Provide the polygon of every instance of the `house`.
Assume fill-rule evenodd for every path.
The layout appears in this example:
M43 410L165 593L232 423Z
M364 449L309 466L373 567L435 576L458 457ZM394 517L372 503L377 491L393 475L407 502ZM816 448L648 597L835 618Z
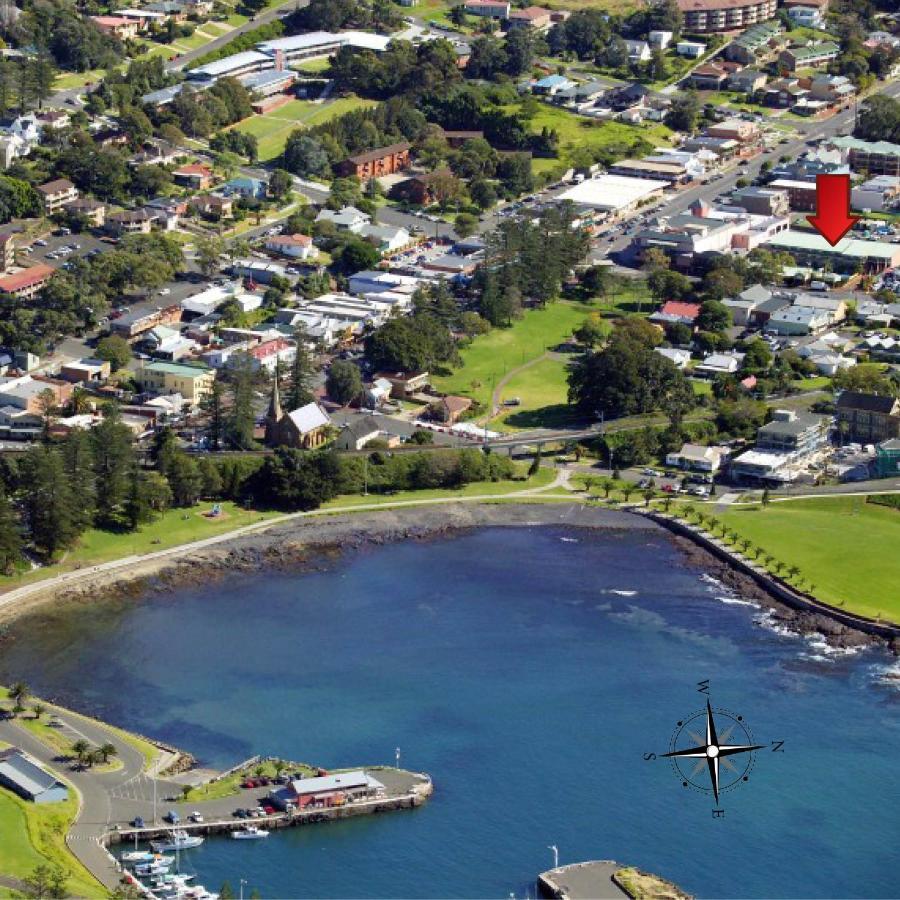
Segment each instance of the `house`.
M125 210L109 214L105 224L106 230L116 236L131 234L146 234L150 233L153 219L152 214L145 209Z
M335 168L337 174L344 176L354 176L363 181L388 175L401 171L409 166L411 145L407 142L400 142L395 144L351 156L337 164Z
M187 187L194 190L204 190L210 187L213 182L213 172L211 168L203 164L186 164L176 168L173 172L173 178L176 184Z
M849 391L842 391L837 400L836 407L836 414L839 431L851 440L866 443L878 443L888 440L900 438L900 400L892 396Z
M654 313L648 318L652 321L662 325L683 324L693 327L696 319L699 315L701 307L700 303L694 303L678 301L667 301Z
M816 333L829 327L833 322L832 315L826 310L804 305L795 304L774 312L769 318L766 326L766 330L782 335L804 335Z
M763 90L763 102L767 107L784 108L789 107L806 98L810 95L808 88L801 86L798 79L794 77L776 79L769 83Z
M691 354L690 350L678 348L656 347L653 351L670 360L678 369L683 370L689 363L691 359Z
M817 101L824 101L833 106L845 105L853 99L857 91L855 86L848 77L841 75L830 75L826 74L816 76L809 80L810 98Z
M319 250L314 244L312 238L306 235L297 233L288 235L276 235L266 238L265 248L271 252L301 260L315 259L319 254Z
M43 768L22 750L13 746L0 751L0 783L25 799L38 804L62 802L68 799L68 790L65 784Z
M713 446L705 446L688 443L684 443L679 451L667 454L665 461L667 466L673 466L684 470L716 473L728 457L730 452L727 447Z
M554 74L545 77L533 83L531 86L532 93L545 96L553 96L561 91L567 90L575 86L574 82L562 75Z
M404 200L408 202L423 206L431 205L440 199L439 190L442 182L446 184L446 179L452 177L452 171L447 168L442 168L429 173L418 173L395 184L391 189L390 194L393 199Z
M710 376L734 374L739 370L743 361L745 353L733 352L715 353L707 355L700 364L696 365L693 371L699 375Z
M398 399L408 399L428 386L430 377L428 372L417 372L409 373L399 372L395 373L387 372L380 372L375 375L375 379L382 379L388 381L391 385L391 397Z
M20 299L28 299L40 292L47 284L55 273L55 269L45 264L38 264L13 273L0 277L0 295Z
M216 220L230 218L233 214L233 199L213 194L209 194L193 198L190 202L190 208L199 215Z
M409 245L411 238L410 234L405 228L386 225L366 224L358 231L359 235L376 246L380 253L384 254L393 253Z
M90 225L94 227L101 227L105 224L106 210L105 204L92 198L81 197L68 203L66 207L66 213L73 217L79 218L85 221Z
M452 149L461 149L468 141L484 139L484 132L480 130L452 130L442 129L444 139Z
M629 62L632 63L648 61L652 55L650 46L647 41L641 40L632 40L626 39L624 43L627 49Z
M661 30L649 30L647 41L652 49L663 50L667 49L674 37L673 32Z
M720 64L711 62L699 66L693 70L689 77L691 84L695 89L700 90L717 91L722 89L729 76L729 72Z
M0 260L2 260L2 269L4 273L15 264L15 239L12 233L4 233L0 235Z
M676 43L676 53L680 56L692 59L698 59L704 55L707 46L703 43L683 40Z
M84 384L91 383L103 383L109 378L111 367L109 361L91 358L84 358L68 362L63 365L60 370L60 378L67 381Z
M131 18L119 16L99 15L89 17L90 19L97 28L105 34L114 36L122 40L126 40L136 38L140 29L139 24Z
M705 130L706 136L736 140L741 144L749 144L759 142L761 135L760 126L754 122L736 118L731 118L722 122L710 124Z
M38 186L36 191L40 194L45 214L51 215L62 209L65 205L78 198L78 190L72 182L66 179L56 179Z
M754 69L744 69L740 71L730 74L728 78L728 86L730 90L736 91L748 94L752 94L761 89L766 85L768 78L766 74Z
M268 190L268 184L265 179L246 176L242 176L233 178L224 184L221 188L222 193L228 196L236 195L244 198L251 199L262 200L266 198Z
M279 387L275 379L271 399L265 422L265 442L269 447L284 446L308 450L317 448L326 442L331 424L331 420L323 408L317 403L311 402L289 413L284 413L281 406Z
M335 442L335 449L355 451L361 450L368 443L382 436L382 432L379 419L369 415L365 415L356 418L343 426Z
M344 230L357 233L372 220L370 216L351 206L346 206L337 211L325 208L320 211L316 218L315 222L331 222L339 230Z
M549 28L552 23L551 11L542 7L536 6L530 6L523 8L515 8L511 10L507 18L509 28L522 27L529 27L538 30L543 30Z
M477 16L505 20L509 18L511 9L511 4L502 0L465 0L464 7L466 13Z
M276 338L262 342L249 349L247 354L252 361L254 371L264 370L270 372L275 372L280 365L289 365L296 357L297 348L295 343L284 338Z
M185 155L185 151L180 148L161 139L151 139L144 143L141 151L133 155L129 162L132 166L145 165L168 165L172 164Z
M811 46L786 48L778 55L778 68L783 71L791 73L803 68L816 67L824 65L836 59L840 53L840 49L838 45L832 42L822 42Z
M455 424L472 405L473 401L469 398L459 396L447 395L429 404L428 410L431 417L435 420L444 424Z
M161 361L139 361L135 375L135 380L142 391L158 394L179 394L194 407L211 391L216 374L212 368Z
M754 310L773 297L773 291L757 283L746 289L733 298L726 298L721 302L731 311L733 325L747 326L750 322L750 315Z

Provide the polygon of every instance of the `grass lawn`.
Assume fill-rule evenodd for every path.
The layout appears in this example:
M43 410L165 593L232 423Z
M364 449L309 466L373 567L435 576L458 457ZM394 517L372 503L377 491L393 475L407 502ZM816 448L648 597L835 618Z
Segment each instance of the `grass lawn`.
M488 426L505 430L528 429L538 427L557 428L572 424L577 418L574 409L567 404L568 383L567 378L567 362L565 358L554 357L541 360L513 377L504 387L501 400L517 397L522 401L517 407L505 408Z
M62 803L39 805L26 802L5 789L0 789L0 873L20 879L30 874L36 866L45 863L60 866L68 875L67 885L69 896L88 897L103 897L107 894L100 885L69 851L65 843L65 836L76 813L76 801L73 797Z
M77 546L54 566L33 570L24 574L0 577L0 587L10 588L77 569L132 555L154 552L231 531L277 514L243 509L230 502L221 502L222 515L215 519L205 516L213 504L205 503L191 510L172 509L155 521L144 526L135 533L115 533L91 529L84 533Z
M255 135L259 143L259 158L261 162L267 162L279 156L282 152L289 136L296 129L302 127L312 127L354 109L368 107L374 105L374 101L369 101L353 96L339 98L331 102L320 104L302 100L294 100L268 114L252 116L232 127L236 130Z
M629 156L634 145L643 140L654 146L670 146L672 132L665 125L654 123L631 125L620 122L594 120L576 114L562 108L542 103L539 110L529 122L531 133L539 133L544 127L558 131L560 141L558 158L537 158L533 160L533 168L536 174L559 168L568 168L573 162L573 155L583 147L592 152L603 151L614 152L619 159Z
M430 489L410 491L399 491L393 494L378 494L342 496L323 504L322 509L338 512L358 506L389 504L404 501L487 496L504 494L534 488L544 487L553 482L556 473L548 467L541 467L535 475L525 480L513 480L494 482L480 482L468 484L458 490L438 489ZM528 467L523 465L523 471Z
M528 311L509 328L495 328L485 335L477 337L470 345L461 351L463 364L453 375L434 378L435 387L442 392L469 396L488 408L493 388L507 372L539 356L569 337L574 329L578 327L588 314L601 308L599 303L582 303L570 301L558 301L540 309ZM510 396L515 395L510 391L505 391Z
M82 73L76 72L58 74L55 79L53 85L53 91L68 90L83 87L90 83L97 82L104 77L104 71L99 70L90 70Z
M743 508L733 507L717 515L721 521L788 566L797 565L807 585L813 585L812 593L821 600L870 617L880 617L900 622L900 559L892 550L900 541L900 511L866 502L864 497L836 497L770 503L766 509L756 506Z
M263 775L271 778L278 774L275 764L271 759L257 765L240 771L218 781L214 782L191 789L185 798L185 802L196 801L209 801L239 794L241 790L240 783L247 777ZM316 775L317 770L309 765L291 762L287 764L284 770L286 774L301 772L306 776Z
M330 57L322 57L324 58L311 59L300 62L290 67L304 73L318 73L326 71L330 67L331 61Z

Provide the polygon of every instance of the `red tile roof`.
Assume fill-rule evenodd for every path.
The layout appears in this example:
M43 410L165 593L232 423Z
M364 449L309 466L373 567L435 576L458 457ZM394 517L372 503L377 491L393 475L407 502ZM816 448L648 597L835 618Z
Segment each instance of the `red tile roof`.
M289 348L291 344L286 338L277 338L262 343L253 348L249 351L250 355L257 360L261 360Z
M43 264L39 264L16 273L0 277L0 293L14 293L20 290L37 284L49 278L55 271L53 267Z
M682 317L692 319L696 318L699 314L701 309L700 304L677 301L666 301L658 312L665 315Z

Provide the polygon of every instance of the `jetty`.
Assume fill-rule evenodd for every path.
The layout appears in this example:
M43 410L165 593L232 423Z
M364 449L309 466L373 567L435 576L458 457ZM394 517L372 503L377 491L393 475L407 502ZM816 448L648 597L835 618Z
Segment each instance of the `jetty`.
M554 900L623 900L628 897L634 900L691 900L690 896L675 885L658 876L609 860L594 860L559 866L538 875L537 883L540 896Z

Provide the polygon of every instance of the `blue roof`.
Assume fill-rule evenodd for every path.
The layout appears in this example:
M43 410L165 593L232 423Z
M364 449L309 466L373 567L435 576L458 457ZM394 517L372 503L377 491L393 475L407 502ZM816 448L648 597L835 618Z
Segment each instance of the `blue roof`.
M536 82L536 86L543 87L551 87L562 84L569 83L569 78L556 74L554 75L550 75L543 78Z

